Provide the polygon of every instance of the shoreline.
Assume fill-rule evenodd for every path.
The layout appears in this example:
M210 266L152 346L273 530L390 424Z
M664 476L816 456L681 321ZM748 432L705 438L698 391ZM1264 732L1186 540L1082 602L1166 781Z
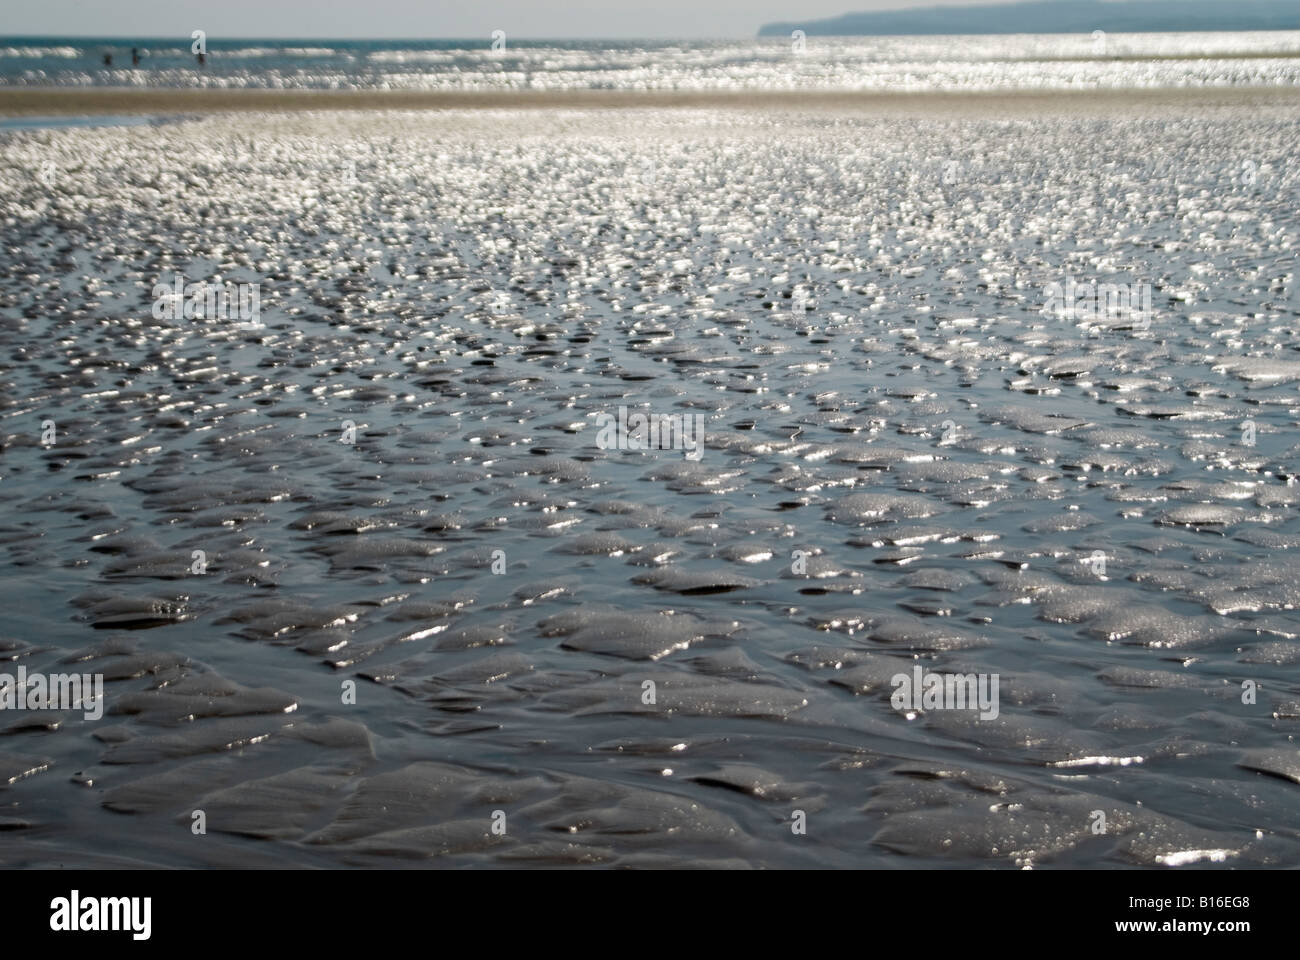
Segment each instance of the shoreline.
M93 116L325 111L422 110L666 109L813 110L885 116L915 112L946 114L1126 113L1145 108L1154 110L1284 106L1300 105L1300 87L1244 87L1153 88L947 92L943 91L648 91L576 90L560 91L424 91L211 89L76 87L0 87L0 116Z

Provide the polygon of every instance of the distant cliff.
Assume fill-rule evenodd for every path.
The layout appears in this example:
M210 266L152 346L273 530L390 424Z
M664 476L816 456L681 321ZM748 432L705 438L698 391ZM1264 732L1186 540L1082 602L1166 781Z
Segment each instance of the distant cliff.
M828 19L769 23L759 29L759 36L788 36L797 28L809 35L912 35L941 34L1076 33L1089 34L1095 30L1113 32L1213 31L1226 30L1300 30L1300 2L1296 0L1130 0L1122 3L1093 0L1033 0L1029 2L959 7L933 7L891 11L854 13Z

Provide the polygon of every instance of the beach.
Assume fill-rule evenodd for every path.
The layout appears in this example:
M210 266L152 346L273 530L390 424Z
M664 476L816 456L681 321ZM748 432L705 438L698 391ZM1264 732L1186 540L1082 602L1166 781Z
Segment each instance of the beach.
M462 110L485 109L526 110L611 110L679 108L717 110L829 111L868 116L944 115L948 116L1139 115L1147 112L1286 108L1300 101L1300 87L1254 87L991 92L877 91L642 91L570 90L444 91L298 90L134 88L0 88L0 116L123 115L183 115L216 113L378 110Z
M0 503L0 597L12 614L0 642L13 671L103 678L102 717L84 703L0 712L6 867L133 867L1259 868L1300 865L1294 822L1300 635L1293 550L1300 549L1297 156L1300 86L1061 90L456 90L136 88L0 85L0 116L36 125L0 130Z

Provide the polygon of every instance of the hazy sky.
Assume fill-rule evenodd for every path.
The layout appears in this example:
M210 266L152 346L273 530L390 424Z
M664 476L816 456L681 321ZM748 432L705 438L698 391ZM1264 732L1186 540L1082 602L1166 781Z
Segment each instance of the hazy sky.
M0 0L0 35L59 35L187 38L194 29L204 29L209 37L436 38L488 38L496 28L519 38L568 37L626 38L647 37L752 37L762 23L778 20L817 19L858 11L978 3L991 0L650 0L421 0Z

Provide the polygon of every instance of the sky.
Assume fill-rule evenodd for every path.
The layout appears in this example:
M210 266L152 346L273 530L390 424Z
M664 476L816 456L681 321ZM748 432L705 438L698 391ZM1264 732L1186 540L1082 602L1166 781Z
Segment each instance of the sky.
M861 11L994 2L998 0L649 0L350 0L0 0L0 36L188 37L195 28L205 30L209 38L489 38L497 28L516 38L752 38L764 22L813 20Z

